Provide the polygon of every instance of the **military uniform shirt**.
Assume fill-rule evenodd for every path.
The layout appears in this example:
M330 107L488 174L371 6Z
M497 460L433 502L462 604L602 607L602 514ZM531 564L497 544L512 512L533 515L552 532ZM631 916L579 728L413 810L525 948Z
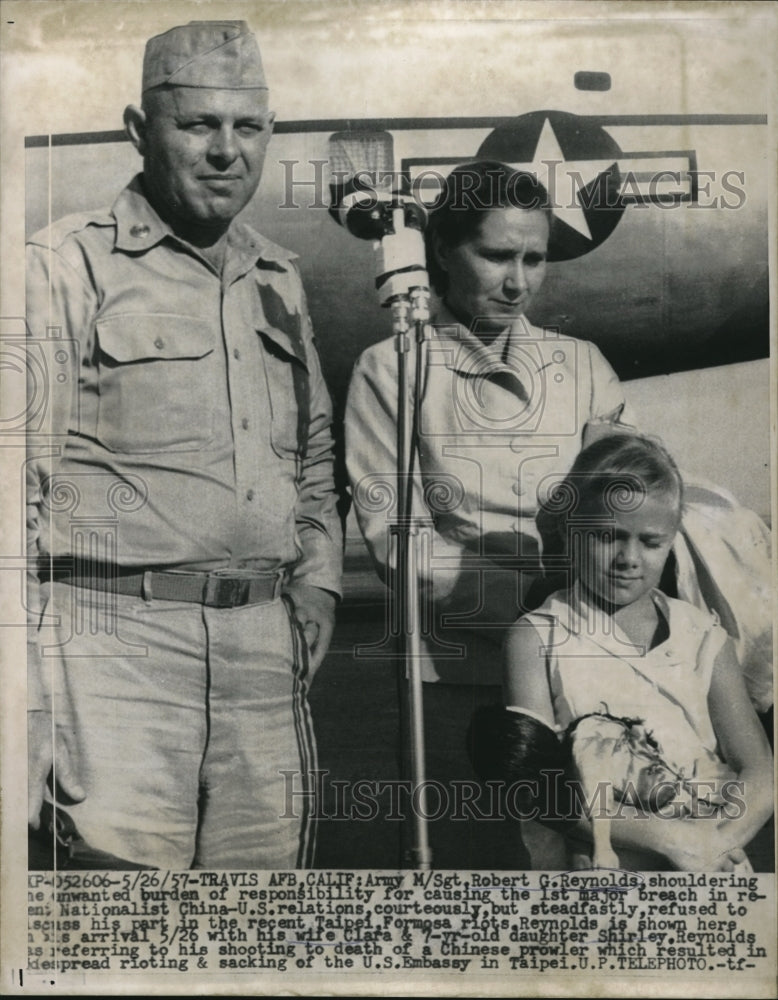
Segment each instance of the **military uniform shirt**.
M147 201L138 177L120 195L111 210L67 217L32 238L28 248L27 319L31 340L31 375L49 390L40 417L31 415L30 460L28 464L28 551L30 556L86 558L127 567L207 571L231 568L284 569L288 579L339 592L341 544L332 473L331 406L318 361L295 257L238 221L231 226L221 275L193 248L175 236Z

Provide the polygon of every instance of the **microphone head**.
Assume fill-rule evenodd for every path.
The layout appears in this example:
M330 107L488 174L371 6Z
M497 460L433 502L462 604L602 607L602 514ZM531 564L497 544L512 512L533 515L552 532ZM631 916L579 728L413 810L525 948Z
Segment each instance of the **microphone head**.
M391 192L387 193L364 189L356 186L353 190L343 195L339 208L329 207L330 214L353 235L364 240L379 241L390 235L396 234L398 219L395 213L398 208L403 210L400 228L417 230L423 232L427 219L427 212L424 206L418 203L414 199Z
M328 156L330 163L330 215L358 238L369 240L382 239L391 229L391 212L393 179L393 137L387 132L367 131L333 133L328 144Z
M379 183L378 177L383 176L387 187L391 188L394 160L392 135L384 131L365 131L336 132L331 135L328 144L328 156L332 173L341 177L364 173L373 175Z

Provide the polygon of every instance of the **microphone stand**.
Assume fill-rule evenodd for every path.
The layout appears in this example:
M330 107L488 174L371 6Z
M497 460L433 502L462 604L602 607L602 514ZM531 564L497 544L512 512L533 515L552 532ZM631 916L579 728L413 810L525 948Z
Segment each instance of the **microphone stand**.
M414 510L414 468L418 447L418 429L423 371L423 349L429 322L429 296L428 279L422 265L398 267L393 272L386 266L398 252L392 241L402 246L409 234L415 233L423 249L420 233L405 228L403 208L393 208L394 235L386 235L381 244L383 273L379 278L389 289L380 292L383 304L391 307L397 361L398 385L396 468L397 484L397 517L389 529L395 545L396 573L393 581L398 619L398 684L402 745L408 749L411 788L412 838L403 853L403 862L416 869L427 870L432 867L432 855L428 839L422 682L421 677L421 609L419 577L423 556L429 554L431 524ZM409 412L411 393L410 354L414 356L412 405Z

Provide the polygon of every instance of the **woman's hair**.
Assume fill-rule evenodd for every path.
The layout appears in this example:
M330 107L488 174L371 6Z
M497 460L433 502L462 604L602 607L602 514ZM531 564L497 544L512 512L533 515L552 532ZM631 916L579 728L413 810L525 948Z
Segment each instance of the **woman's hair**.
M635 510L647 495L664 495L675 505L680 520L683 502L683 481L675 461L660 443L648 437L627 432L606 435L580 451L568 475L553 488L539 510L536 520L543 541L544 553L558 551L559 540L566 535L566 527L569 522L586 515L614 514Z
M484 216L493 209L514 208L545 211L551 228L553 215L547 190L534 174L516 169L498 161L483 160L460 164L445 179L440 193L432 209L425 234L427 267L432 287L441 296L447 291L448 275L440 266L435 251L435 240L438 239L449 247L454 247L474 237L478 231Z

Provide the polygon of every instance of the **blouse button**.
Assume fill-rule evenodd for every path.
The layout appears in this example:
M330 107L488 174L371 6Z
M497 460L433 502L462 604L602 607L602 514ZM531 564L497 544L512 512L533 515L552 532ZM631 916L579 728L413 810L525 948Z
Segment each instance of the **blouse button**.
M144 238L148 236L150 232L149 226L145 224L135 224L131 226L130 231L131 236L138 238Z

